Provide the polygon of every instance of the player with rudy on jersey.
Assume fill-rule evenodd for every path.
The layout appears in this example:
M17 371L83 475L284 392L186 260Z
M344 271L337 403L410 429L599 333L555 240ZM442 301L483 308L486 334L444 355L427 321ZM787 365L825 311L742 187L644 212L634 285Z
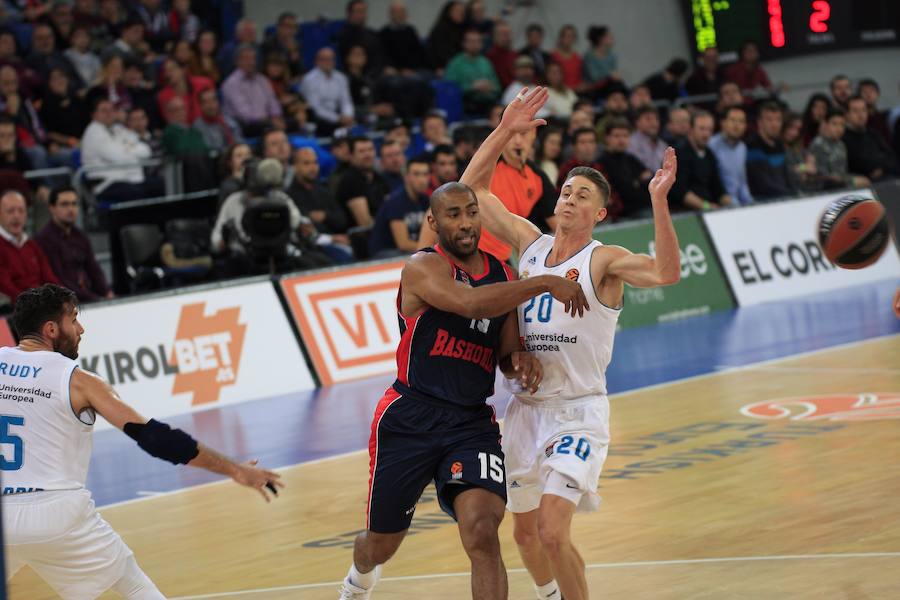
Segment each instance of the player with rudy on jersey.
M112 387L97 375L80 369L76 361L83 328L78 320L77 298L73 292L60 286L47 284L24 292L18 296L11 321L21 341L17 347L0 347L0 468L2 472L2 515L7 577L11 578L22 566L29 565L63 598L77 600L98 597L110 588L123 597L135 600L158 600L164 597L135 561L133 553L115 531L98 514L85 483L91 455L93 425L96 413L133 438L144 451L175 464L187 464L231 477L236 482L255 489L268 501L267 489L274 494L280 485L279 474L255 467L256 461L238 464L202 444L183 431L142 416L121 400Z
M605 218L610 186L601 173L589 167L576 167L566 176L554 213L558 220L555 235L543 235L529 220L510 214L489 188L496 162L508 141L534 127L535 115L547 97L546 89L523 90L505 110L499 126L489 135L471 161L461 180L476 192L484 224L497 238L518 250L520 278L550 274L563 276L580 283L591 307L583 319L573 320L553 298L541 294L518 307L519 325L526 349L540 359L545 374L537 392L518 389L506 412L503 441L507 469L508 507L514 514L514 534L522 559L534 580L538 598L588 599L584 562L570 540L571 521L576 510L596 510L600 502L596 490L609 442L609 415L605 371L610 362L617 319L622 308L625 283L635 287L653 287L674 284L680 279L680 254L676 235L669 212L667 195L676 178L675 150L667 148L663 165L648 185L654 214L656 257L633 253L622 247L604 245L592 239L593 228Z

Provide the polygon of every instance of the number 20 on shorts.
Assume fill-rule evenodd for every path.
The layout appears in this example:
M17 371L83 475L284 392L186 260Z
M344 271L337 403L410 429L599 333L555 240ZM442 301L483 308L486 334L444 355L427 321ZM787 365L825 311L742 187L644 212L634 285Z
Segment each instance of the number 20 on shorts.
M578 458L584 461L590 454L590 445L586 438L579 437L576 444L574 436L569 435L565 435L560 438L559 444L556 446L555 451L558 454L573 454ZM575 445L574 449L571 448L574 443Z

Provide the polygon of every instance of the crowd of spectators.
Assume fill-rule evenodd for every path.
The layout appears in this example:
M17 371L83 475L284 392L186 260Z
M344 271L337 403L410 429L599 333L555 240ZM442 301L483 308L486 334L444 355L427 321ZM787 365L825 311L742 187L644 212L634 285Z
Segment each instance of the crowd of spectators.
M23 172L57 166L105 167L88 181L91 197L104 205L165 195L161 172L140 162L161 157L180 161L188 190L218 188L218 205L207 216L211 255L229 260L228 274L252 273L265 267L246 259L247 239L241 221L248 207L262 201L289 204L292 253L318 256L314 265L408 253L430 238L425 221L428 195L441 184L456 180L507 104L523 86L546 85L551 95L540 116L550 123L536 135L518 135L504 152L492 188L511 209L545 229L552 228L557 191L571 168L585 165L600 169L611 182L609 220L648 217L650 204L646 186L669 144L676 148L680 170L669 200L674 211L713 210L829 189L864 186L900 174L900 106L887 113L878 106L880 89L876 81L835 76L826 90L812 94L802 113L779 99L784 85L771 82L753 42L744 43L734 64L722 65L717 48L706 48L693 67L683 58L671 58L659 71L635 81L624 81L613 32L608 27L564 25L549 42L542 24L532 23L519 33L509 25L513 3L505 3L502 14L488 16L483 0L446 2L427 33L410 24L403 1L390 3L388 24L377 31L369 27L366 1L350 0L336 22L316 25L330 37L320 41L301 36L301 15L283 12L270 27L245 18L224 33L211 3L185 0L4 0L0 6L0 178L5 191L0 199L0 294L10 299L37 281L64 281L86 302L112 293L76 220L80 202L73 188L20 178ZM48 216L38 233L27 227L23 206L45 205ZM510 252L485 232L485 247L506 259ZM250 190L248 169L270 183ZM576 51L580 34L586 37L587 51ZM518 49L512 44L518 33L526 42Z

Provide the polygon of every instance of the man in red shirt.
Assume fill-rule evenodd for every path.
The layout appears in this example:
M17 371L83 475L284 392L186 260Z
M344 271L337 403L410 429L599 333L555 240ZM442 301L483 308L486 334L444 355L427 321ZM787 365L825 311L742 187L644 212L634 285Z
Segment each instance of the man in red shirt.
M0 198L0 293L8 296L13 304L21 292L33 287L37 287L45 283L61 284L52 270L46 257L36 242L28 237L24 230L27 217L27 209L25 199L18 191L6 191Z
M510 25L503 21L498 21L494 26L491 47L484 53L493 66L500 83L501 89L505 89L514 79L513 68L514 62L519 53L512 49L512 31Z

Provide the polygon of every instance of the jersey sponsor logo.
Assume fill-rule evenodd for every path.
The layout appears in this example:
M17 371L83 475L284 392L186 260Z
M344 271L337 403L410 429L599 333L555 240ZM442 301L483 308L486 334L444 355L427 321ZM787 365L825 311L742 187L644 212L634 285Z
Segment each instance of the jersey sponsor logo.
M573 281L578 281L580 273L578 269L572 268L567 271L565 275L566 279Z
M477 365L489 373L493 373L495 368L494 359L494 350L478 344L457 338L444 329L439 328L433 346L428 356L441 356L466 361Z
M173 360L178 366L178 372L174 378L172 394L193 392L193 405L217 401L222 387L233 384L237 378L247 325L239 323L240 307L222 309L209 316L204 315L205 303L183 305L180 316L173 351Z
M514 481L510 482L510 488L520 488L521 486L519 482L516 480L512 480Z
M451 471L451 479L456 480L461 480L463 473L463 466L461 462L455 461L451 466L450 473Z
M470 277L467 272L460 269L457 269L458 276L458 280L467 285L471 285Z
M536 256L532 256L528 261L528 264L535 265L536 265Z
M2 495L11 495L25 493L37 492L44 491L44 488L34 487L24 487L20 486L18 487L3 487L2 491Z
M751 418L771 420L786 419L794 421L861 421L895 419L900 419L900 393L860 393L786 398L759 402L743 406L740 410L741 414Z

